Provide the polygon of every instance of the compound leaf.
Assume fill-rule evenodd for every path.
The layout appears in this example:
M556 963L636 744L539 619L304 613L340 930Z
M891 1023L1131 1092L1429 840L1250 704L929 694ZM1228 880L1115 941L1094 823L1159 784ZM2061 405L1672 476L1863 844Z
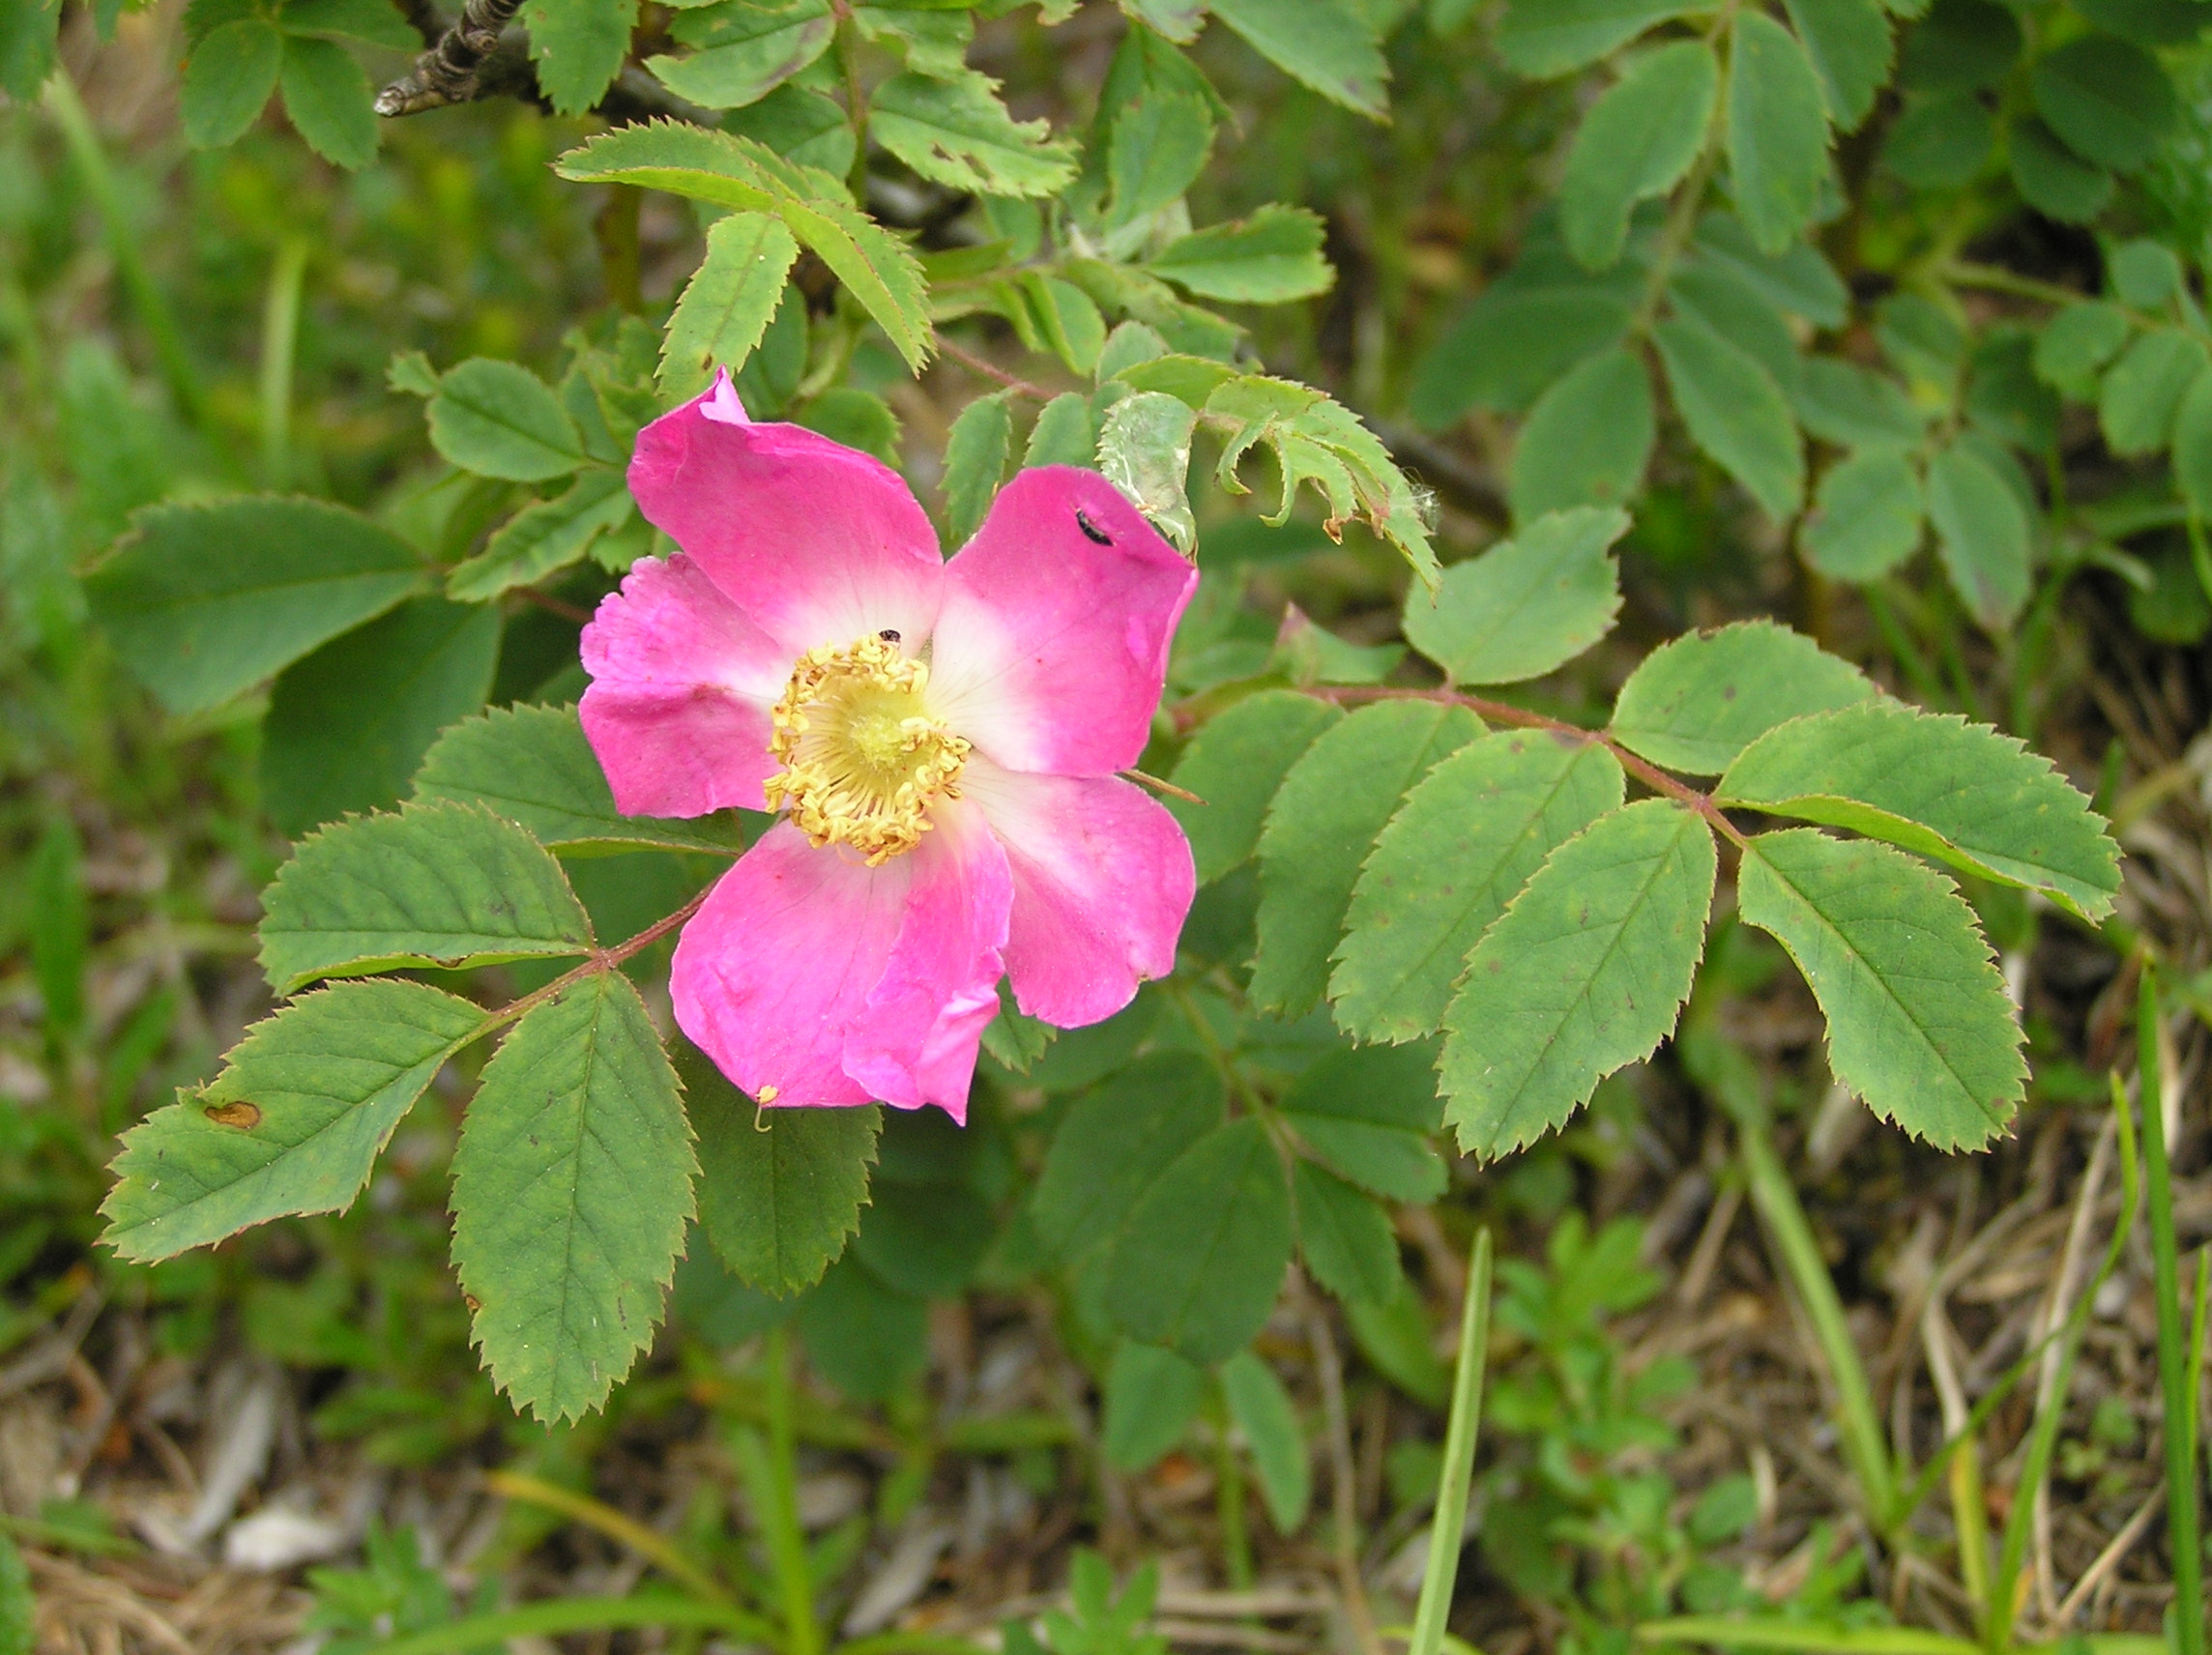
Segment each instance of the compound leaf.
M2013 1008L1971 911L1945 877L1883 845L1834 840L1809 828L1761 834L1749 842L1742 857L1737 898L1743 918L1775 936L1795 961L1827 1018L1831 1070L1877 1114L1942 1149L1978 1148L2004 1128L2023 1095L2026 1070Z
M1612 812L1556 850L1470 956L1461 988L1445 1016L1447 1038L1440 1067L1448 1121L1466 1151L1494 1159L1562 1124L1609 1072L1648 1056L1673 1028L1700 959L1717 864L1712 835L1701 818L1666 799L1652 798Z
M669 321L662 348L659 375L664 392L684 397L695 392L717 367L736 371L759 343L783 298L786 278L800 252L797 241L781 220L767 213L740 212L718 219L707 229L707 252L684 290Z
M572 1419L599 1406L653 1337L693 1209L692 1187L698 1172L677 1078L637 990L620 971L597 971L524 1016L493 1056L466 1116L453 1158L453 1262L474 1308L473 1336L497 1385L542 1421Z
M394 1128L452 1052L485 1026L480 1008L424 985L395 981L342 983L305 997L250 1029L214 1083L155 1113L126 1135L114 1170L117 1182L101 1208L110 1223L103 1238L125 1259L145 1263L211 1243L277 1216L341 1210L358 1197Z

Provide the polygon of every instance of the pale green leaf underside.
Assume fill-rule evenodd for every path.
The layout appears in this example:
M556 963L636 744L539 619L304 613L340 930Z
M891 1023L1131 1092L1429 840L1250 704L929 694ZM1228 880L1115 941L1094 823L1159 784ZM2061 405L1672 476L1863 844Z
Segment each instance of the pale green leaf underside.
M263 969L277 993L289 993L319 976L363 975L401 966L457 967L585 952L593 942L588 919L556 861L521 828L477 806L438 803L408 805L397 813L347 819L300 843L264 896L265 915L259 931Z
M1834 840L1809 828L1758 835L1743 852L1738 902L1743 918L1777 937L1795 961L1828 1020L1830 1068L1877 1114L1943 1149L1978 1148L2006 1127L2023 1094L2026 1071L2013 1009L1971 912L1946 878L1885 845Z
M2047 759L1999 732L1954 715L1926 713L1886 698L1784 724L1746 749L1724 774L1717 793L1720 801L1863 832L2004 884L2036 889L2082 916L2097 920L2110 912L2119 887L2118 850L2085 798Z
M496 710L450 727L429 750L414 781L417 801L480 805L523 828L543 846L568 851L677 850L734 856L742 848L726 816L683 820L619 814L603 772L585 737L574 707L525 706Z
M1409 593L1404 611L1404 632L1415 649L1442 666L1456 683L1505 684L1544 675L1591 647L1609 631L1621 604L1617 567L1607 549L1627 530L1629 518L1617 508L1586 507L1545 515L1522 530L1514 538L1444 570L1435 597L1418 588Z
M678 1059L704 1176L699 1194L701 1227L731 1272L760 1291L783 1297L813 1286L844 1250L867 1199L882 1115L880 1107L762 1110L729 1084L703 1055L680 1045Z
M696 1165L678 1083L638 992L619 971L596 972L523 1018L486 1067L453 1157L453 1257L463 1288L476 1302L472 1333L498 1386L541 1420L572 1419L600 1405L653 1337L691 1214Z
M118 1180L101 1208L110 1222L103 1239L125 1259L145 1263L216 1241L276 1216L342 1210L359 1195L391 1133L451 1053L484 1027L481 1008L424 985L395 981L344 983L304 998L252 1028L213 1084L155 1113L128 1134L113 1170ZM235 1124L210 1118L209 1109L222 1110Z
M1647 655L1623 685L1616 700L1610 733L1639 755L1671 769L1694 774L1719 774L1748 743L1788 719L1850 705L1875 695L1875 686L1852 665L1820 650L1813 641L1770 621L1753 621L1679 637Z
M1270 806L1259 847L1262 896L1257 918L1258 943L1250 991L1254 1003L1293 1018L1311 1008L1328 986L1329 965L1361 866L1403 795L1440 760L1483 733L1481 721L1464 709L1424 701L1392 701L1361 709L1321 735L1292 769Z
M1624 780L1618 762L1600 744L1514 730L1482 737L1441 763L1416 786L1378 839L1356 884L1329 989L1337 1024L1359 1039L1403 1042L1438 1029L1470 951L1552 851L1624 799Z
M1713 838L1702 819L1665 799L1644 799L1607 815L1555 852L1470 955L1463 983L1445 1017L1447 1039L1441 1065L1446 1122L1456 1128L1463 1150L1497 1158L1558 1126L1588 1098L1603 1076L1649 1055L1673 1028L1700 959L1717 865Z

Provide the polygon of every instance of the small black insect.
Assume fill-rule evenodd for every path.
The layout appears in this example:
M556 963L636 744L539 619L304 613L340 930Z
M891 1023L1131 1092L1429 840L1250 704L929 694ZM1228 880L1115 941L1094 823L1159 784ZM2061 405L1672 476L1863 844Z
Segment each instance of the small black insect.
M881 641L891 644L897 644L901 642L901 634L897 629L889 628L885 628L879 631L878 636Z
M1088 538L1098 545L1111 546L1114 542L1111 537L1092 523L1081 509L1076 509L1075 516L1078 526Z

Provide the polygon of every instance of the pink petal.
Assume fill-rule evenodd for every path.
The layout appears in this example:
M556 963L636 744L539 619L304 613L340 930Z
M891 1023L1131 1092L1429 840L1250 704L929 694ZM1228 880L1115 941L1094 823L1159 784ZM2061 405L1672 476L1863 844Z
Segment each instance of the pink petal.
M719 386L641 430L627 476L643 515L674 537L726 595L795 655L820 645L841 646L887 629L899 632L911 650L929 636L938 609L944 573L933 528L903 481L879 460L793 424L744 421L734 392L721 401Z
M1115 777L1081 778L1010 772L977 755L971 758L960 781L965 798L980 808L1004 846L1012 874L1013 903L1004 956L1020 1010L1062 1028L1098 1022L1128 1004L1142 981L1166 975L1174 969L1178 938L1195 892L1195 872L1189 844L1172 815L1133 785Z
M678 941L670 987L678 1024L737 1086L755 1097L771 1087L775 1107L853 1105L876 1099L908 1109L935 1103L963 1120L981 1030L995 1012L1012 891L1004 855L977 813L948 800L918 848L874 868L841 851L817 849L788 822L773 827L722 880Z
M778 768L769 755L770 709L788 683L793 658L727 598L691 559L680 553L665 563L647 559L634 566L618 594L608 595L581 636L582 661L594 681L580 701L581 722L624 813L687 817L729 806L765 809L762 782Z
M934 645L931 700L952 728L1005 767L1022 770L1102 776L1133 764L1144 747L1162 688L1174 627L1197 584L1198 574L1099 474L1056 465L1024 471L1001 492L977 535L949 564Z
M981 1031L999 1009L996 985L1004 969L1003 957L1013 895L1007 858L977 810L955 801L942 801L933 812L934 828L904 860L914 862L914 882L901 931L885 971L846 1042L845 1070L886 1102L908 1108L936 1103L963 1123Z
M899 937L913 879L912 857L896 857L875 868L832 850L817 850L795 826L779 821L727 873L681 935L672 962L671 990L677 1023L738 1087L756 1097L772 1086L777 1106L855 1105L869 1101L871 1093L843 1067L847 1031L861 1015Z

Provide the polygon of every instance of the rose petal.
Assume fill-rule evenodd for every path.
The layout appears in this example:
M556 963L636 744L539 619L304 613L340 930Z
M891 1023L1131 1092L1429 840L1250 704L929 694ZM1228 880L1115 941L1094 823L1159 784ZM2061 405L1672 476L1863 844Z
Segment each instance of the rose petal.
M903 860L914 863L913 885L899 937L864 1012L846 1040L845 1069L882 1100L906 1109L936 1103L963 1123L981 1031L999 1009L996 985L1002 974L1013 893L1006 857L978 811L960 802L946 800L933 811L933 828Z
M896 857L874 869L834 850L819 850L790 823L777 823L727 873L681 935L673 959L671 990L677 1023L736 1085L755 1098L771 1086L776 1106L855 1105L872 1096L843 1066L847 1035L878 984L899 935L913 880L912 857Z
M1189 843L1171 814L1134 786L1116 777L1048 776L1009 771L977 755L970 759L960 783L966 799L979 807L1004 848L1012 877L1013 902L1004 955L1019 1009L1063 1029L1098 1022L1128 1004L1142 981L1166 975L1174 969L1178 939L1196 888Z
M681 552L667 562L642 560L601 604L580 638L583 664L594 680L580 701L580 718L623 813L688 817L726 807L765 809L762 782L777 769L768 752L771 708L790 679L792 654L755 625Z
M1002 491L977 535L947 566L932 662L931 703L952 727L1004 766L1020 770L1101 776L1133 764L1143 749L1162 688L1174 628L1199 576L1101 475L1056 465L1022 472Z
M929 520L899 477L877 459L793 424L735 421L711 392L652 422L640 432L627 479L643 514L674 538L736 604L795 655L819 645L842 646L888 629L898 632L910 651L929 636L938 609L944 567Z

